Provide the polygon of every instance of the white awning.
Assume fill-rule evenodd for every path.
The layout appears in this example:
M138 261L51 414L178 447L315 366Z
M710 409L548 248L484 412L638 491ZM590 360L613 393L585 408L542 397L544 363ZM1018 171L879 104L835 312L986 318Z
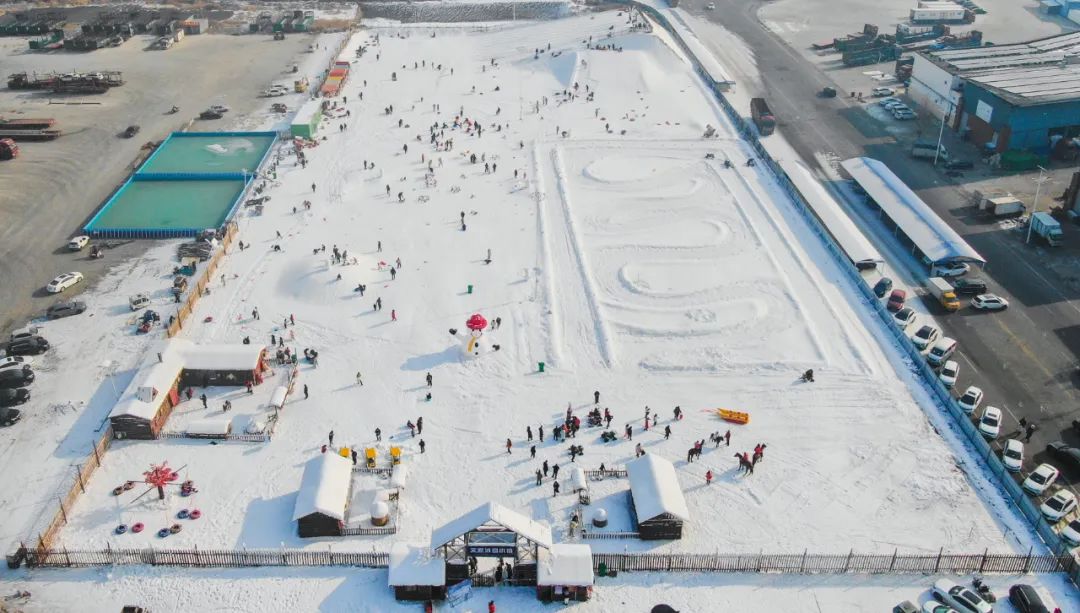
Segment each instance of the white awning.
M674 467L670 461L650 453L625 464L639 523L665 514L669 514L685 521L689 521L689 512Z
M553 543L551 529L547 525L534 521L519 513L515 512L495 503L488 502L433 531L431 543L432 549L437 548L470 531L489 522L493 522L545 548L550 548Z
M985 259L967 243L881 161L865 157L858 157L842 161L841 165L882 210L932 263L942 263L950 261L969 261L985 263Z
M780 160L780 165L813 210L816 215L853 263L868 262L880 262L884 261L881 255L851 219L832 195L801 160Z

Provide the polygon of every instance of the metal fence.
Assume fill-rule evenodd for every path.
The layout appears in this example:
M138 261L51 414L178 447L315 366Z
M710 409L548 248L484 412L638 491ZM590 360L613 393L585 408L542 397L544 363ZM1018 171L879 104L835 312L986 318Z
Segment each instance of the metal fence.
M386 526L356 527L347 527L341 529L341 536L371 536L396 534L398 531L398 526L396 520L392 525Z
M880 327L890 334L907 359L912 369L945 412L950 415L959 430L975 448L976 453L990 473L996 477L1000 487L1020 511L1054 554L1067 555L1071 548L1044 518L1036 506L1011 477L993 450L968 418L957 407L948 389L944 387L917 349L900 329L894 325L892 317L863 280L854 266L782 168L763 147L753 126L725 97L721 86L712 77L682 40L679 33L660 12L649 6L630 0L616 0L622 4L633 6L661 25L679 43L701 77L712 90L716 98L741 136L764 162L776 181L794 203L795 207L848 278L852 286L861 294L863 304L884 324ZM1080 584L1080 571L1071 566L1070 576L1074 583Z
M203 550L196 548L188 550L174 549L115 549L109 548L103 550L31 549L24 551L24 557L29 567L53 568L131 565L202 567L319 566L350 566L370 568L387 568L389 563L389 555L385 552L337 552L330 550Z
M801 554L675 554L599 553L593 554L593 565L597 570L602 563L608 570L627 571L694 572L741 572L801 574L960 574L979 573L1016 574L1062 572L1074 572L1076 563L1071 556L1002 554L915 554L813 554L805 552Z
M165 432L159 432L158 439L187 439L210 440L218 440L240 442L269 442L272 434L266 433L249 434L243 433L237 434L231 433L224 435L211 435L197 434L181 431L169 431Z
M581 540L588 540L633 539L640 539L640 533L635 531L605 532L591 531L583 530L581 534Z
M606 478L627 478L627 471L623 469L606 469L604 470L586 470L584 471L587 478L594 480L602 480Z

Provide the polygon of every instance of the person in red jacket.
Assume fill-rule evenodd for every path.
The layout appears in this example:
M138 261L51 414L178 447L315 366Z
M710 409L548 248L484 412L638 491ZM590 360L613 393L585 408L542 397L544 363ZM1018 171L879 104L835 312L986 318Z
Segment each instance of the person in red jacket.
M488 612L491 613L496 613L496 606L493 600L488 602Z
M711 470L708 470L705 476L707 483L707 485L711 484L711 483L713 476Z

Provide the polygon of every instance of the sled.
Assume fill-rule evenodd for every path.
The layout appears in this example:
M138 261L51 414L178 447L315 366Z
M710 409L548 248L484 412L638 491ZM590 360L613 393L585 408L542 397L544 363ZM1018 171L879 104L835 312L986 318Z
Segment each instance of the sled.
M741 425L749 424L750 418L748 413L725 409L716 409L717 415L722 419L729 422Z

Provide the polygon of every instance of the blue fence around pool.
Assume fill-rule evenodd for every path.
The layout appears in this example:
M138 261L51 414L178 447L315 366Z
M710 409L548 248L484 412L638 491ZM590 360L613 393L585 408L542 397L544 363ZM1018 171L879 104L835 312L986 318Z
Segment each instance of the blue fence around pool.
M850 260L785 172L763 147L751 122L732 106L723 93L730 84L717 82L682 40L680 34L661 13L650 6L631 0L616 0L621 4L633 6L661 25L678 43L700 76L710 88L743 139L750 144L780 186L795 204L795 209L800 213L856 289L869 309L884 324L880 327L890 334L917 376L935 399L939 408L952 417L953 422L971 445L987 470L995 477L999 486L1025 517L1053 554L1068 555L1072 548L1053 528L1042 515L1038 507L1022 489L1006 469L1000 459L966 414L959 409L948 389L943 386L937 376L907 336L893 322L892 316L872 292ZM1080 571L1075 570L1069 574L1073 583L1080 583Z
M82 229L86 234L95 238L134 239L160 239L194 237L208 229L203 227L179 228L174 227L168 228L139 227L131 228L94 228L95 224L133 182L144 181L180 181L239 180L244 182L244 186L229 206L217 229L223 227L236 213L247 194L249 187L267 161L279 136L275 131L251 131L227 132L172 132L155 150L102 204ZM249 137L270 138L270 142L251 172L144 172L144 168L149 168L158 155L165 151L169 142L175 138Z

